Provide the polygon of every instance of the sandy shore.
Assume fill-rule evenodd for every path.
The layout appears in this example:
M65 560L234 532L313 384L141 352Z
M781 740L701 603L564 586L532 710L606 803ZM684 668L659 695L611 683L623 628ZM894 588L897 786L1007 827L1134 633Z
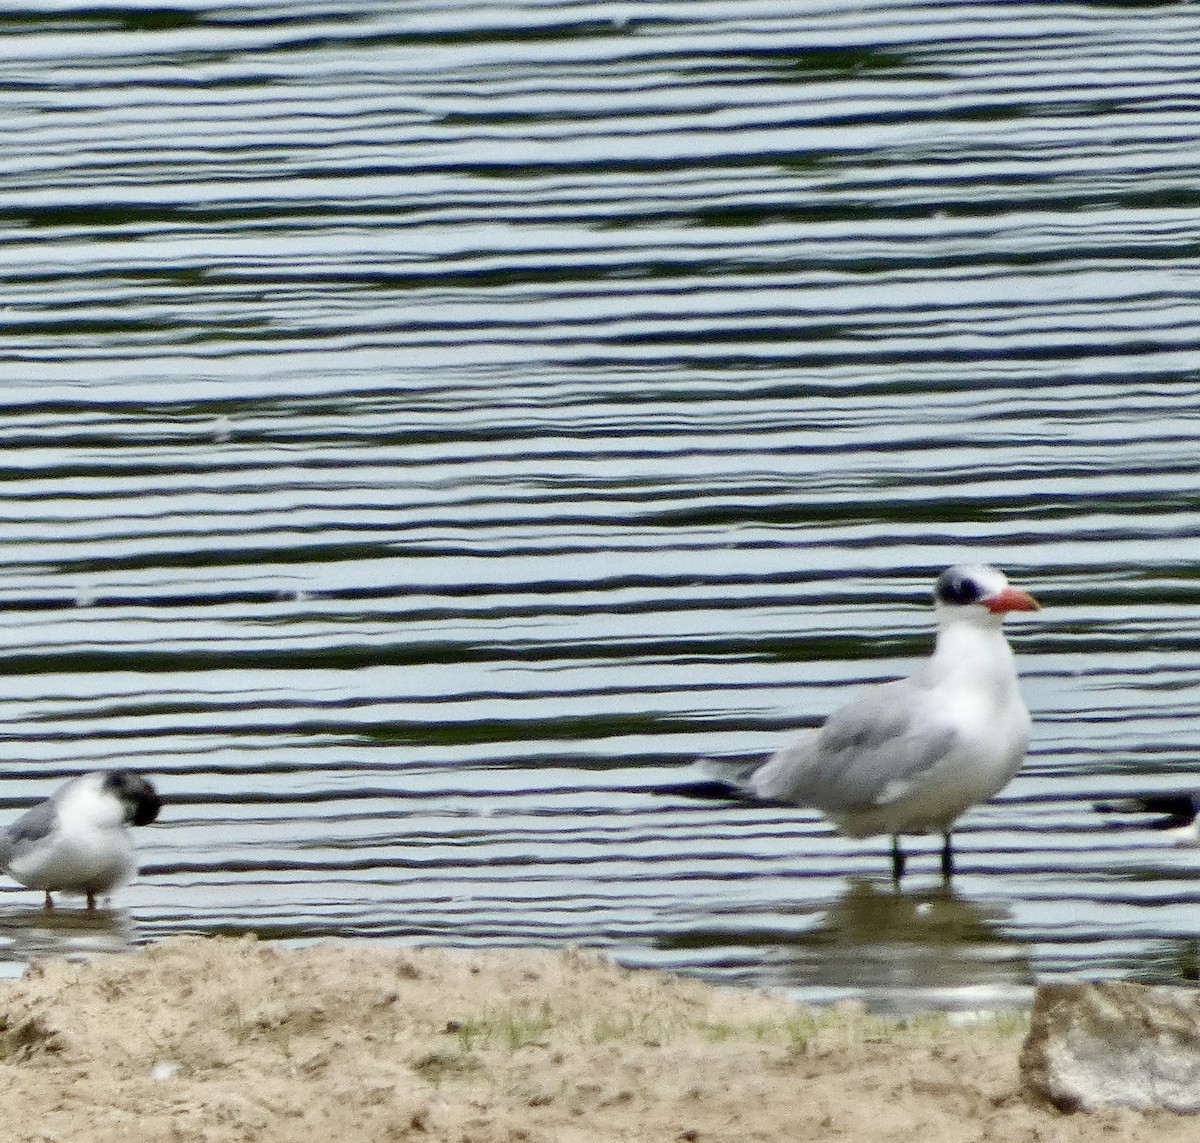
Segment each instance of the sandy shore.
M580 952L463 953L335 942L295 951L247 940L185 939L80 965L54 960L35 966L22 981L6 985L0 1056L5 1138L17 1140L288 1140L596 1143L611 1140L725 1141L846 1139L948 1141L1191 1140L1200 1126L1195 1120L1129 1113L1066 1116L1028 1102L1020 1092L1017 1062L1025 1021L1010 1016L961 1028L934 1016L905 1026L874 1019L851 1005L824 1012L800 1008L778 998L616 967L602 957Z

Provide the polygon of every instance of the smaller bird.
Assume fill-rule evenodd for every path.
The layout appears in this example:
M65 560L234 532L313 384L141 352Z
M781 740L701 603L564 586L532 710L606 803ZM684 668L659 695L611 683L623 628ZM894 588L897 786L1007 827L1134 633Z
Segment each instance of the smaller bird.
M0 865L19 883L45 892L44 909L53 909L52 891L86 895L87 911L95 911L97 894L106 894L136 873L136 858L128 826L149 824L157 818L162 802L151 782L129 769L89 772L66 783L0 833Z

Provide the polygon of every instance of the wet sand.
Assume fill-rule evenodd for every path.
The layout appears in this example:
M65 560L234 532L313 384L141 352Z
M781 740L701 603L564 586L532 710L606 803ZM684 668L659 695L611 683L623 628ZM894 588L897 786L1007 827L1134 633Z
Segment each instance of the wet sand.
M575 951L467 952L401 949L357 942L330 942L299 950L239 939L181 939L80 965L57 959L34 965L23 980L5 985L0 1056L7 1138L22 1140L339 1140L424 1140L432 1143L787 1140L1022 1141L1126 1140L1165 1143L1195 1138L1195 1120L1124 1112L1068 1116L1028 1101L1021 1093L1016 1060L1026 1028L1023 1016L988 1018L963 1026L932 1015L902 1025L868 1016L856 1005L814 1011L771 996L617 967L601 956Z

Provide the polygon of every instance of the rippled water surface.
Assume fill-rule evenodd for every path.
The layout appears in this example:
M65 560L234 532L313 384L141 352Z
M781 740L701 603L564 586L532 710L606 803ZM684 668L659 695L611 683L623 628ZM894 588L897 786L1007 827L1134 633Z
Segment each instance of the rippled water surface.
M804 4L772 2L257 4L89 7L52 0L0 14L0 659L6 819L82 770L125 763L152 774L169 801L160 824L139 831L145 870L96 923L38 913L38 895L6 883L0 893L0 944L13 969L33 950L107 947L179 933L254 932L274 939L348 935L467 946L583 943L609 947L622 961L789 989L808 1000L861 994L879 1008L1023 1002L1033 982L1056 974L1190 980L1200 958L1200 853L1147 828L1117 829L1090 804L1104 794L1200 785L1200 466L1199 461L1200 9L1182 4ZM934 841L916 841L903 893L892 892L884 840L844 841L811 812L705 803L656 792L697 755L765 752L822 717L856 685L902 674L930 643L929 580L963 556L998 562L1046 608L1010 624L1036 726L1028 765L998 799L961 820L953 890L940 886Z

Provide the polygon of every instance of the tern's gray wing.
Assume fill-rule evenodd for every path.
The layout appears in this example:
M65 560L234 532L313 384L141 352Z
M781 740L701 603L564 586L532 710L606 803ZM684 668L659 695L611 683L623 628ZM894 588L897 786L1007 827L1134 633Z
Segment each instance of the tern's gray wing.
M57 826L57 797L52 797L35 806L0 833L0 865L7 866L15 856L32 844L50 835Z
M929 771L956 748L958 737L955 728L930 707L925 689L912 679L881 685L831 715L819 733L777 753L753 777L754 788L760 796L794 802L833 813L878 808L903 796L917 778Z

